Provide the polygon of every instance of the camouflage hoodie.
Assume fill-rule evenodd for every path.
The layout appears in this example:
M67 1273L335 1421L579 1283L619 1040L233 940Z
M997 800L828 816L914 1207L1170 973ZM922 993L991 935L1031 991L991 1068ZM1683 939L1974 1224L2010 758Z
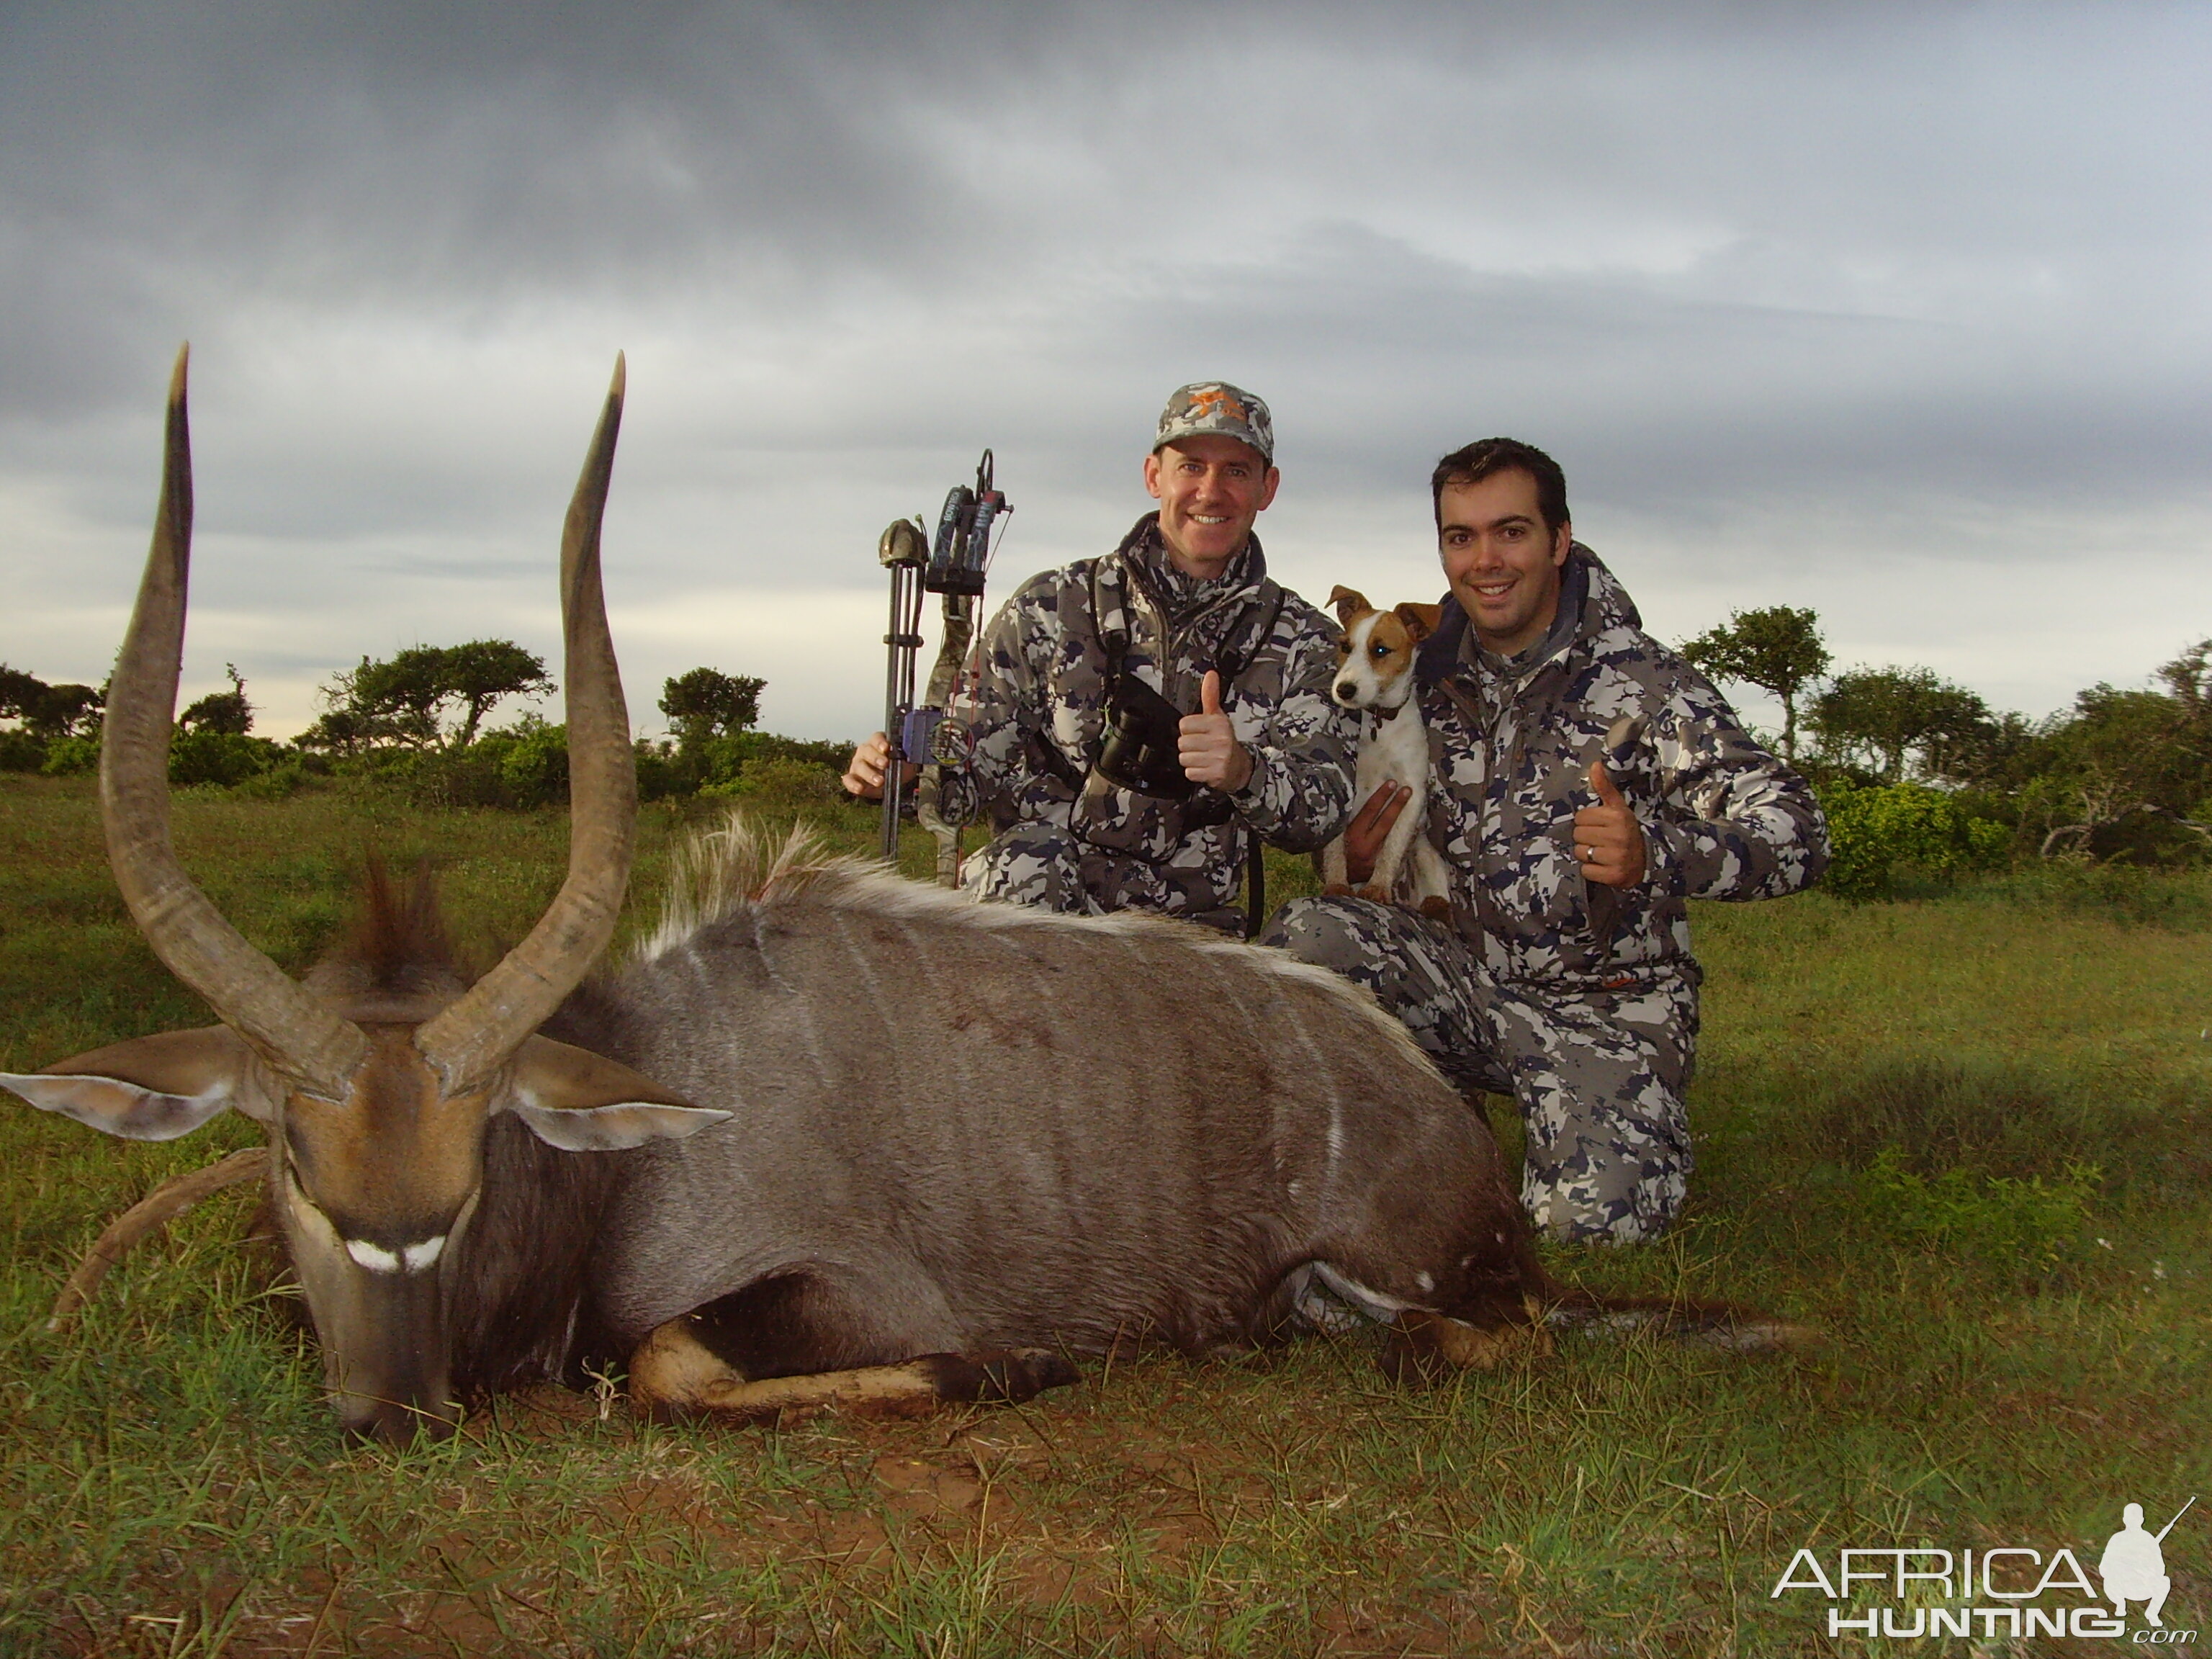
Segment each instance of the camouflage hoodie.
M1808 785L1748 736L1723 698L1692 668L1643 632L1634 604L1594 553L1576 543L1563 578L1559 617L1547 638L1514 659L1484 651L1461 615L1456 652L1441 637L1422 663L1434 784L1426 829L1452 868L1454 922L1500 978L1618 987L1695 974L1685 898L1744 900L1788 895L1813 882L1827 865L1826 828ZM1588 771L1601 757L1644 830L1650 871L1638 888L1620 890L1584 881L1571 845L1574 813L1596 803Z
M1311 850L1338 833L1348 814L1359 717L1330 699L1337 628L1326 616L1270 580L1255 537L1219 579L1202 583L1173 569L1158 538L1156 513L1142 518L1114 553L1039 574L1018 589L993 620L978 647L981 673L972 701L957 708L939 751L955 757L963 806L985 810L1000 830L1019 821L1060 824L1112 863L1115 902L1180 913L1215 910L1235 902L1243 872L1243 825L1288 850ZM1231 653L1244 661L1223 697L1235 734L1254 759L1251 780L1226 801L1234 817L1196 825L1150 798L1093 784L1090 800L1079 799L1102 736L1109 670L1108 634L1126 636L1125 667L1187 714L1200 708L1202 676ZM1219 804L1214 791L1199 790L1194 805Z

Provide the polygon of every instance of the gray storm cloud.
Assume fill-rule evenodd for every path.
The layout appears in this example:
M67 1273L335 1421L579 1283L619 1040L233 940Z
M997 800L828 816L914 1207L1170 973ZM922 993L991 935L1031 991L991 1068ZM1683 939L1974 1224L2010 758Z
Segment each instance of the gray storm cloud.
M1739 605L1816 604L1843 658L1923 661L2037 713L2097 678L2130 682L2212 624L2208 460L2212 152L2199 80L2212 13L2151 6L1025 8L1022 7L12 7L0 20L0 568L9 592L0 656L51 678L99 678L112 649L152 501L158 391L177 339L193 338L202 532L189 685L238 660L281 731L305 722L314 684L365 652L498 632L548 648L556 520L613 350L629 351L634 393L609 527L610 587L637 712L666 676L702 661L769 678L768 722L804 735L854 735L872 723L877 530L934 501L989 442L1018 508L1000 582L1107 544L1145 505L1134 476L1161 396L1201 374L1237 379L1274 403L1287 483L1261 528L1279 568L1307 589L1432 592L1424 477L1441 449L1500 429L1542 442L1568 466L1580 530L1621 568L1661 631L1692 632Z

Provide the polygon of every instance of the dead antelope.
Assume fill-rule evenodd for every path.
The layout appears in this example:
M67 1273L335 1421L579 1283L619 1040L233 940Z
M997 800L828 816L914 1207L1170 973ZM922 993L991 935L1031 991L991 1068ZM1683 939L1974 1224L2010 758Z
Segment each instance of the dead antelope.
M531 935L481 979L457 967L427 887L404 891L373 872L361 938L295 982L235 933L185 876L170 846L165 765L181 653L191 507L183 356L171 388L163 486L153 547L109 696L100 787L111 860L130 910L160 957L215 1008L222 1024L131 1041L0 1081L37 1105L125 1138L171 1139L234 1107L267 1126L269 1189L325 1358L327 1390L346 1428L384 1439L451 1430L465 1399L624 1358L645 1407L753 1419L828 1401L908 1410L942 1399L1019 1398L1073 1375L1063 1357L1152 1339L1194 1353L1269 1337L1315 1275L1389 1321L1385 1361L1396 1372L1479 1362L1543 1340L1534 1297L1548 1293L1486 1127L1365 995L1324 972L1153 918L1073 919L967 902L847 860L746 872L741 836L708 849L691 903L617 977L583 982L611 934L628 883L635 805L630 735L604 611L597 544L623 394L621 362L567 520L561 561L574 829L567 882Z

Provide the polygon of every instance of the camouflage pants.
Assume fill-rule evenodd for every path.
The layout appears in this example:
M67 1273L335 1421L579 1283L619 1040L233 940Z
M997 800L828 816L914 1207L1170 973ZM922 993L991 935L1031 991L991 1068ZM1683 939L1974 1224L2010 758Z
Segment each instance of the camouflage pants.
M1206 905L1202 887L1189 870L1164 871L1141 860L1113 855L1086 844L1065 826L1035 821L1015 823L963 862L961 889L976 899L1014 902L1060 913L1100 915L1132 908L1165 914L1242 936L1245 918L1237 908Z
M1510 1094L1519 1103L1527 1139L1522 1200L1538 1228L1559 1239L1632 1242L1656 1235L1679 1211L1692 1164L1683 1097L1692 1066L1698 1017L1696 981L1676 970L1615 990L1497 979L1452 929L1398 907L1350 897L1299 899L1285 906L1260 939L1366 985L1462 1091Z

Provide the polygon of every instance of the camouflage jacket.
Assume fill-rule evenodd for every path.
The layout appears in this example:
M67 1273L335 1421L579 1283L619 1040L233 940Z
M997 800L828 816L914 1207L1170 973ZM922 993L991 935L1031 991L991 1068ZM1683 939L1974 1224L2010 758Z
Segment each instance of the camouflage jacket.
M1359 718L1330 699L1338 629L1326 616L1269 579L1256 537L1217 581L1200 583L1172 569L1157 536L1157 514L1146 514L1112 554L1039 574L1015 592L979 641L977 683L971 700L957 708L938 752L951 757L946 785L965 796L955 804L986 811L1000 830L1022 820L1060 824L1111 864L1114 893L1097 895L1111 908L1131 905L1178 913L1216 910L1235 902L1243 876L1243 826L1291 851L1310 850L1338 834L1349 812ZM1225 799L1209 789L1197 791L1191 811L1086 779L1103 736L1111 636L1125 639L1124 667L1187 714L1199 709L1202 677L1229 656L1242 665L1224 690L1224 709L1254 763L1247 786Z
M1563 583L1560 620L1547 640L1510 661L1481 649L1472 629L1423 663L1432 782L1427 831L1452 869L1454 922L1501 977L1604 985L1695 973L1685 898L1749 899L1789 895L1816 879L1828 861L1826 824L1808 785L1747 734L1723 698L1693 668L1643 632L1633 602L1595 556L1577 543ZM1650 869L1638 886L1620 890L1584 881L1571 843L1574 813L1596 803L1588 771L1601 757L1642 824Z

